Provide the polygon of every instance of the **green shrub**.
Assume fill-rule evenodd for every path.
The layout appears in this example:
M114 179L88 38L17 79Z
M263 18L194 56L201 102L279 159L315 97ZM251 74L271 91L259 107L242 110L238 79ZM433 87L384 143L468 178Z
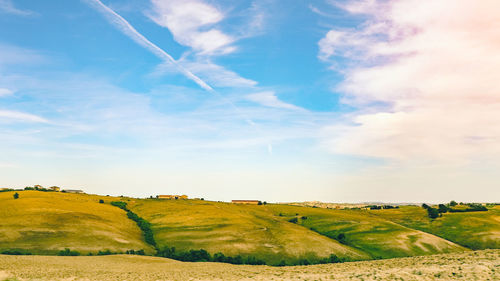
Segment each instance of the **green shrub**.
M25 250L4 250L6 251L2 251L1 254L6 255L31 255L33 254Z
M16 192L13 196L14 199L18 199L19 198L19 194Z
M290 220L287 220L292 223L297 223L298 221L297 217L293 217L295 218L291 218Z
M105 201L101 199L100 198L99 203L103 204L104 202Z
M79 256L80 254L80 252L76 251L72 251L68 248L63 249L65 250L61 250L58 254L58 256Z

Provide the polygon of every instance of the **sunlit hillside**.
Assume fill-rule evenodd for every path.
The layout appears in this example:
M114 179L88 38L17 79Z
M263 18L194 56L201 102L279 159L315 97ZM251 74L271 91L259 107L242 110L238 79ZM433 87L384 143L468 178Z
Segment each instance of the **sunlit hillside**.
M23 191L17 191L19 198L13 199L14 192L0 192L0 251L19 249L23 249L31 253L46 254L54 254L65 248L79 251L84 254L91 253L96 253L107 249L114 252L132 249L137 250L144 249L151 254L153 249L143 241L141 231L134 222L128 219L123 211L109 204L110 197L81 194L73 194L57 192ZM102 200L106 203L100 204L98 201Z

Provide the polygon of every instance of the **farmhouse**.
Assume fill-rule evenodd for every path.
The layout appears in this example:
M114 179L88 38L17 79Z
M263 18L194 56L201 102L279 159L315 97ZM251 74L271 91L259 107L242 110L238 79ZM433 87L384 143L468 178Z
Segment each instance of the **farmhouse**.
M50 190L58 192L59 190L60 192L60 187L54 186L53 186L49 188Z
M160 199L167 199L171 200L184 199L188 199L188 196L186 195L157 195L157 198Z
M261 202L258 200L232 200L232 203L235 204L250 204L257 205Z
M63 190L63 192L70 193L80 193L78 194L84 193L83 190L77 190L65 189L67 190Z

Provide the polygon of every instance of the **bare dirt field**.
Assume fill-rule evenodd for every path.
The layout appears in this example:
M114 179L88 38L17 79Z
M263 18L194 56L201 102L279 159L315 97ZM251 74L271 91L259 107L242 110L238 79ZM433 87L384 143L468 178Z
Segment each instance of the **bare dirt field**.
M10 256L0 255L0 280L100 280L242 280L500 280L500 250L484 250L480 251L382 260L322 265L283 267L236 265L217 263L189 263L154 257L118 255L112 256L89 256L69 257L47 256Z

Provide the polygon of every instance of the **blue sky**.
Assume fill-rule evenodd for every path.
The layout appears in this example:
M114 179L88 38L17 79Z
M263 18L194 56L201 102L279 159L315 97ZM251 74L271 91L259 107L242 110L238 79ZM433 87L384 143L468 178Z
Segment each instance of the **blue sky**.
M408 22L398 15L399 5L384 1L223 1L181 0L121 1L108 0L58 1L26 1L0 0L0 185L17 187L38 184L83 189L91 193L139 196L180 193L214 200L257 199L276 202L315 200L341 202L377 201L410 202L449 200L487 200L494 191L496 160L496 145L485 151L477 149L485 146L477 141L493 137L465 130L471 125L444 118L436 123L433 118L449 116L449 112L433 111L448 102L431 98L441 93L408 77L427 73L410 67L434 54L416 39L448 30L431 30L427 22ZM450 136L440 136L439 131L415 130L431 124L454 131ZM467 187L479 182L483 191L470 198ZM455 197L449 198L452 187L459 186ZM453 90L451 83L439 91ZM400 79L399 73L412 73ZM446 147L436 153L437 146Z

